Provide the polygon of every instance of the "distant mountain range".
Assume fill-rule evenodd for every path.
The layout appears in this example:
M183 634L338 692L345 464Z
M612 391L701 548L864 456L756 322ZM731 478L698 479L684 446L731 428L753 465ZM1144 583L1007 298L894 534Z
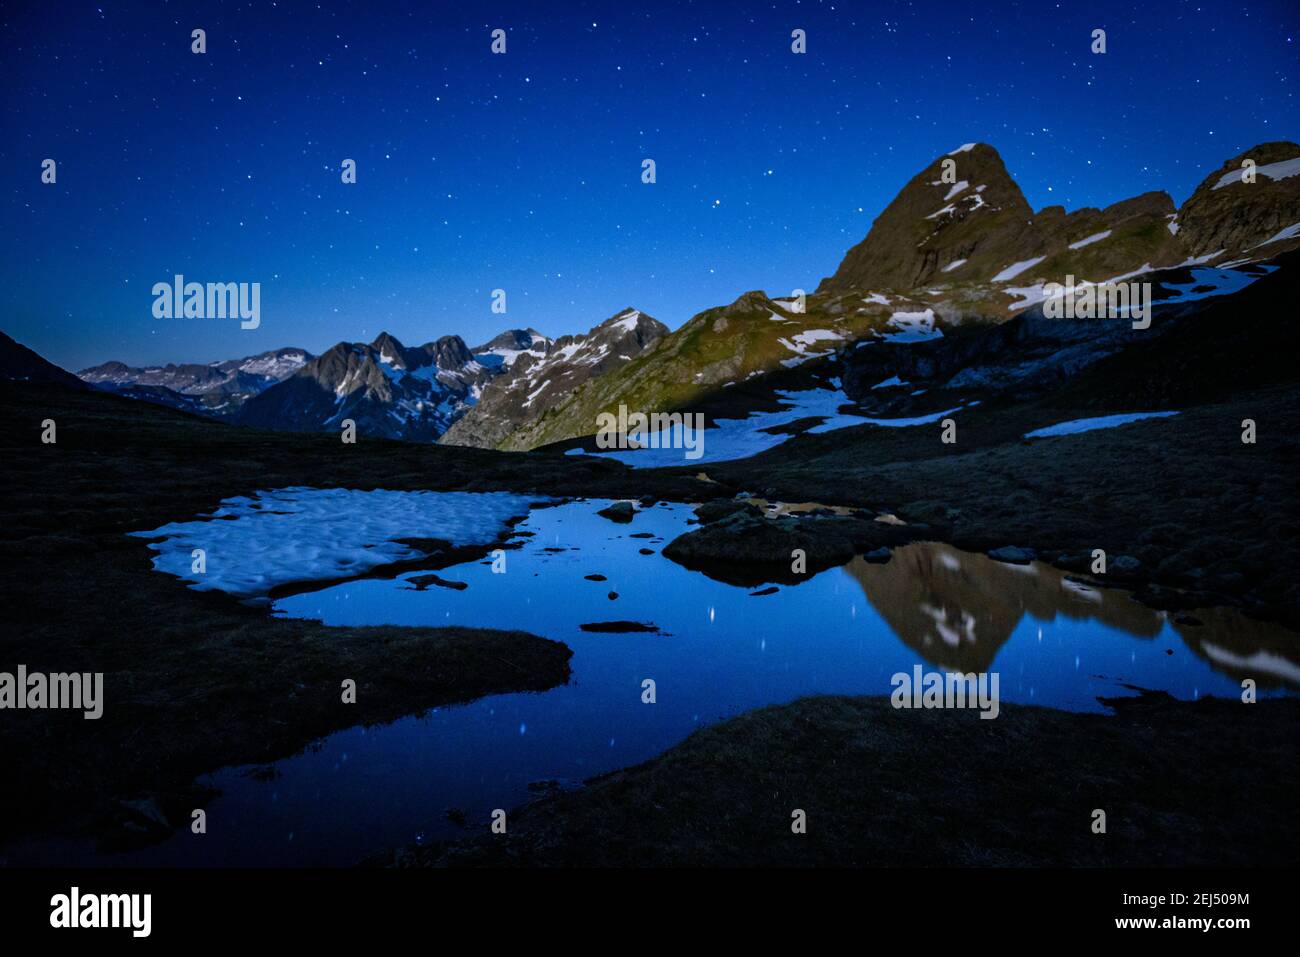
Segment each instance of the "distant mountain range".
M532 329L511 329L472 349L454 334L411 348L385 332L370 343L340 342L320 356L292 347L221 362L139 368L112 361L71 376L8 338L0 339L0 377L75 382L245 425L297 431L334 430L351 418L363 435L505 449L525 449L590 435L598 414L625 405L644 411L688 408L710 400L732 385L751 395L802 370L856 354L839 372L855 380L880 370L878 361L855 351L865 343L908 343L935 339L964 325L1000 323L1043 302L1048 283L1157 280L1162 301L1234 291L1261 275L1249 265L1300 247L1300 145L1273 141L1246 151L1210 173L1180 208L1164 192L1150 192L1099 209L1052 206L1034 212L991 145L969 143L937 158L910 180L828 278L801 301L754 291L698 314L675 332L639 310L627 308L583 333L551 340ZM1068 334L1070 348L1096 355L1101 344L1079 327ZM1246 160L1253 162L1253 183L1242 175Z
M226 418L233 416L244 402L292 375L314 357L307 350L283 348L244 358L204 364L170 364L163 366L139 368L112 361L82 370L77 375L82 381L106 390L195 412Z

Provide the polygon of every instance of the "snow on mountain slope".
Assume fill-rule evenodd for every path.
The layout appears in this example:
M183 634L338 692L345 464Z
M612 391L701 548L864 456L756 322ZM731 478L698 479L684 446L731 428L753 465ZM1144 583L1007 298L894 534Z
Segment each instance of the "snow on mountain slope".
M519 430L540 419L584 385L614 372L639 356L668 332L666 326L638 310L628 307L583 334L564 336L549 343L543 355L531 350L518 353L504 374L492 380L484 389L480 402L449 429L441 441L445 444L506 448L529 448L532 441Z

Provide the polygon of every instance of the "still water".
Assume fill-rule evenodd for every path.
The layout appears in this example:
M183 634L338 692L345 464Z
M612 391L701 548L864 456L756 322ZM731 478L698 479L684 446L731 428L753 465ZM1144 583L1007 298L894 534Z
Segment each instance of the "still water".
M576 786L586 777L651 759L701 726L759 707L813 694L888 694L891 675L913 669L999 672L1002 701L1102 712L1098 698L1157 688L1183 699L1239 695L1242 677L1253 677L1265 696L1300 689L1300 661L1285 631L1226 612L1197 612L1201 625L1182 625L1116 591L1080 586L1049 566L1005 564L936 543L897 548L886 565L860 559L763 596L682 568L658 554L663 545L690 528L691 507L664 503L639 511L631 524L616 524L594 513L608 502L580 501L533 510L517 529L504 574L493 573L490 560L439 570L442 579L466 583L466 589L412 585L416 572L391 580L361 580L277 600L275 613L341 625L466 625L525 630L562 641L573 649L571 681L546 692L498 695L372 728L341 731L269 769L229 768L203 779L223 793L208 806L209 835L182 832L160 846L97 861L135 865L350 864L384 847L456 836L485 825L493 809L516 807L548 787ZM581 625L627 620L655 626L654 632L588 632ZM642 703L642 682L655 681L657 703Z

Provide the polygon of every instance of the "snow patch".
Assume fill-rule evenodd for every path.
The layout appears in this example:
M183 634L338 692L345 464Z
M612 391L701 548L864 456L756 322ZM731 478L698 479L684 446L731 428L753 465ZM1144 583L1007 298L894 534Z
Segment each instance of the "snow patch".
M991 279L994 282L1001 282L1010 280L1043 261L1047 257L1041 256L1028 260L1015 263L1005 268Z
M887 341L904 343L924 341L941 337L943 332L936 328L934 322L934 313L931 308L920 312L899 312L892 314L888 324L899 331L893 332L884 332L879 335Z
M951 189L947 193L944 198L945 203L961 192L969 187L969 181L962 180L952 185Z
M1107 230L1102 232L1094 234L1069 245L1068 248L1072 250L1076 250L1105 239L1111 235L1112 230Z
M887 427L906 427L933 423L961 409L957 407L923 416L898 419L872 418L853 413L840 413L839 407L850 402L841 390L815 389L800 392L778 391L774 394L789 407L775 412L756 412L743 419L715 419L716 426L706 429L703 435L703 455L689 461L691 465L746 458L781 444L791 436L784 433L774 433L769 430L803 419L820 418L821 422L809 429L807 433L818 434L857 425L870 424ZM588 454L612 457L632 467L644 468L680 465L686 462L684 443L678 441L675 447L647 448L601 452L585 452L581 449L569 449L568 455ZM660 441L661 446L673 444L670 438Z
M1051 426L1025 433L1024 438L1035 438L1070 435L1101 429L1113 428L1136 421L1153 418L1165 418L1177 415L1178 411L1163 411L1120 414L1071 420Z
M1222 249L1196 257L1192 257L1179 264L1176 268L1183 268L1183 267L1204 265L1221 255L1227 250Z
M487 545L497 540L510 519L526 514L535 498L500 492L489 493L332 489L292 487L225 499L213 514L193 521L169 523L154 530L130 533L132 537L163 539L148 546L159 554L153 560L154 569L187 580L195 590L220 590L242 597L262 596L280 584L357 576L379 565L422 556L423 552L394 540L400 538L434 538L460 545ZM206 574L192 573L192 549L206 551Z
M1255 167L1256 175L1263 175L1274 180L1281 180L1300 174L1300 156L1292 159ZM1243 169L1238 168L1223 174L1212 188L1214 190L1237 183L1243 183L1242 177Z
M1272 237L1258 244L1253 248L1293 238L1300 236L1300 221L1283 229Z

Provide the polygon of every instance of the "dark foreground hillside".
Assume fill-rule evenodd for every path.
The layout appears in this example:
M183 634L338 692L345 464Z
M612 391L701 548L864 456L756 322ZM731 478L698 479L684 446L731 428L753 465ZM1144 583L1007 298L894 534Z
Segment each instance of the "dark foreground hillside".
M1176 702L1160 694L1112 700L1116 715L1077 714L1027 706L1006 706L995 720L981 720L976 712L895 710L885 698L820 697L758 710L698 732L654 761L596 779L582 790L541 800L509 815L507 832L460 843L402 850L386 861L401 866L1141 866L1145 867L1295 865L1300 857L1300 823L1290 809L1294 750L1300 738L1300 702L1289 700L1250 705L1228 701ZM792 833L792 813L806 812L806 834ZM1106 834L1092 832L1095 809L1106 813Z
M570 651L564 644L517 632L459 628L329 628L310 621L282 620L216 592L199 593L154 570L146 543L126 534L210 511L225 497L286 486L410 489L522 490L542 494L689 495L694 480L633 476L619 465L364 439L348 447L332 436L273 433L231 427L122 397L52 385L0 382L0 416L9 424L0 439L5 478L4 522L0 528L0 596L7 624L0 636L0 670L105 672L104 717L86 722L79 712L12 711L0 723L0 761L17 787L0 788L0 841L50 826L83 825L96 833L136 838L186 822L196 802L187 789L195 775L231 763L265 762L290 755L325 733L362 723L384 721L485 694L546 688L567 680ZM358 703L344 707L338 690L344 677L357 680ZM57 422L57 444L41 444L41 421ZM464 552L432 556L428 568L472 557Z

